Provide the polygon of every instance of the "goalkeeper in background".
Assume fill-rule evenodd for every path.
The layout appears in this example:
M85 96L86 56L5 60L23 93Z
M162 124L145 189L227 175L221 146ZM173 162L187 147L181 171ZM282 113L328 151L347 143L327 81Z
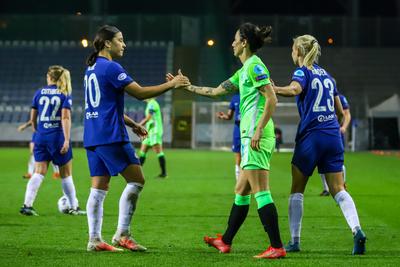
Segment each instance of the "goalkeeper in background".
M162 146L163 130L162 117L161 110L159 105L155 98L151 98L146 100L147 104L145 112L145 118L139 123L144 126L148 132L148 137L142 141L142 144L140 150L140 161L143 167L146 157L147 152L151 147L157 155L160 164L161 172L158 176L160 178L167 178L166 167L166 163L164 154Z

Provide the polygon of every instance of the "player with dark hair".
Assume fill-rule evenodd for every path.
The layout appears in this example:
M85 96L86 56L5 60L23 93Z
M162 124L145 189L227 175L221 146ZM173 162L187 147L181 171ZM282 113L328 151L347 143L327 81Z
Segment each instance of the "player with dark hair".
M289 198L289 217L291 236L291 240L286 247L288 252L300 251L300 236L303 211L303 196L306 185L316 166L319 172L325 174L329 189L334 199L339 206L354 236L354 245L352 254L364 254L366 237L361 228L356 208L353 199L345 189L342 171L344 156L344 150L340 133L338 120L341 121L343 116L343 110L333 78L327 71L317 64L321 51L318 41L312 35L304 35L295 38L292 48L292 57L294 64L298 66L294 72L290 85L282 87L274 86L275 93L279 95L296 97L299 114L301 119L297 130L295 150L292 160L292 181L291 194Z
M138 244L131 236L130 226L138 198L145 181L140 162L130 142L125 125L129 126L141 139L147 135L145 128L124 115L124 93L141 100L157 96L173 88L191 85L188 79L182 75L178 75L171 81L159 85L143 87L136 83L114 59L122 57L126 46L121 31L113 26L105 25L98 30L93 44L95 50L87 59L87 67L84 78L85 97L84 145L86 149L92 184L90 193L87 203L87 211L89 234L88 251L121 251L113 246L119 246L134 251L145 251L146 248ZM112 239L112 246L103 241L101 234L103 215L103 203L109 188L111 176L115 176L119 173L123 176L127 184L119 201L119 214L117 230Z
M232 142L232 151L235 155L235 174L236 180L238 180L240 172L240 168L241 158L240 149L241 145L240 138L240 95L241 94L238 93L234 94L231 100L227 113L221 112L223 111L217 112L217 116L219 119L226 120L231 120L233 117L234 119L233 137Z
M71 115L70 109L72 104L71 93L72 89L71 84L70 72L61 66L55 65L49 67L47 74L47 83L48 85L36 91L32 103L31 116L30 121L36 134L33 141L35 145L33 151L35 162L34 172L27 185L24 203L19 212L24 215L38 215L33 207L33 203L36 198L37 193L48 170L48 166L50 161L59 166L62 183L62 189L69 202L71 207L68 213L72 215L82 215L87 214L79 208L72 176L72 149L70 145Z
M277 102L276 96L271 84L269 72L263 62L256 54L258 50L271 40L272 26L259 27L251 23L244 23L237 30L232 44L234 56L238 58L243 65L232 77L222 83L216 88L193 85L185 88L194 93L206 96L215 96L222 95L239 90L240 94L240 107L241 119L240 123L241 137L241 172L235 188L236 196L230 214L227 228L224 234L213 237L205 236L204 241L218 250L222 253L229 253L234 238L240 227L246 219L250 205L251 193L253 193L257 202L259 217L266 233L268 234L271 244L265 251L253 257L264 258L272 259L285 257L286 253L281 241L278 223L278 214L269 187L269 179L270 161L275 145L274 125L272 118Z

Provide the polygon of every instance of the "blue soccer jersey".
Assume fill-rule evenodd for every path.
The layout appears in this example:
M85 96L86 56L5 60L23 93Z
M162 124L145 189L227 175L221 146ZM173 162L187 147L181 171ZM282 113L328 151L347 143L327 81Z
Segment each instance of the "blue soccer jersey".
M130 142L124 121L124 87L133 82L133 80L119 64L104 57L99 56L93 66L88 66L84 76L85 99L84 141L84 147L89 147L120 142Z
M339 93L339 97L343 108L344 110L349 109L349 104L345 96Z
M302 88L302 92L296 96L296 100L301 121L300 121L297 132L296 140L300 139L309 132L314 130L339 129L339 126L335 112L334 97L338 95L337 89L332 77L322 68L314 63L312 71L304 66L296 69L292 77L292 81L298 82Z
M37 90L33 98L32 104L32 108L38 110L37 125L37 133L35 137L35 142L39 142L42 140L46 139L46 135L50 135L54 133L62 133L61 114L62 108L71 109L72 101L71 96L63 94L57 87L56 85L50 85Z
M240 113L240 94L236 94L232 97L229 108L231 110L233 110L234 114L234 120L235 122L233 136L235 138L240 138L240 118L241 120Z

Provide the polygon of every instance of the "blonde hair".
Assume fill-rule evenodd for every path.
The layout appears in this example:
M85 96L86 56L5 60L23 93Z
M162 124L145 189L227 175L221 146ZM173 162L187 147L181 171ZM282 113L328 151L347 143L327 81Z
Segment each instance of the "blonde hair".
M50 79L56 83L57 87L62 93L66 95L70 95L72 92L71 78L69 70L59 65L53 65L48 68L48 70L47 74L49 75Z
M312 68L313 63L318 63L319 56L321 56L321 48L316 38L310 35L303 35L293 39L295 47L299 49L299 55L303 57L303 65L305 65L308 69L312 69L313 67Z

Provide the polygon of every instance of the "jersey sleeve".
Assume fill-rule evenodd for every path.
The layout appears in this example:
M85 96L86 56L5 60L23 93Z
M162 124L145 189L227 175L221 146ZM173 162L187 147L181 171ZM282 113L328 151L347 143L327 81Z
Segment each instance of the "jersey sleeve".
M341 102L343 109L349 109L349 104L345 96L341 95L339 95L340 97Z
M70 95L66 95L64 99L64 101L62 105L62 108L69 109L71 109L72 103L72 97Z
M241 70L238 70L234 75L229 78L229 81L238 88L239 88L239 71Z
M292 76L292 81L294 81L298 82L301 86L303 90L306 88L307 82L307 77L303 69L301 68L297 68L294 72Z
M256 88L266 85L271 84L270 77L269 73L267 69L264 65L258 64L253 64L249 66L248 71L248 76Z
M134 81L133 80L122 67L122 66L115 62L111 62L106 71L107 80L110 82L115 89L120 90L122 89L127 85Z
M148 108L148 112L151 116L152 115L155 113L156 109L154 105L153 104L149 104Z

